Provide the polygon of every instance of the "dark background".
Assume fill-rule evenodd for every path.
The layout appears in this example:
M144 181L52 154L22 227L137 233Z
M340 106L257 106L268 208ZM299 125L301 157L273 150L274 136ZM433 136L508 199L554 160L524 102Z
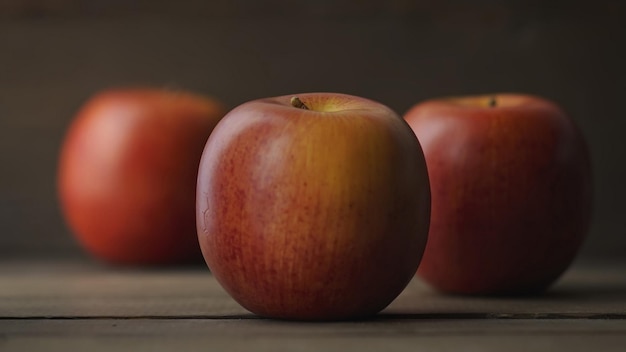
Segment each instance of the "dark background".
M385 103L401 114L418 101L439 96L510 91L540 94L561 104L582 129L592 152L595 181L595 212L591 232L580 257L593 260L626 258L626 139L623 134L626 128L626 8L621 1L462 1L354 0L230 1L0 0L0 257L83 256L64 224L57 205L55 184L57 156L63 135L75 112L90 95L104 88L139 84L183 88L219 98L231 107L255 98L311 91L334 91L364 96Z

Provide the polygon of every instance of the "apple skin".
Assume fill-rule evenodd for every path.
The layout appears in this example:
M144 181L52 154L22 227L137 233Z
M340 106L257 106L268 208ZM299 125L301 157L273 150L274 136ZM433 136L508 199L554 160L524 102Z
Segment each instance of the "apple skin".
M177 264L202 261L195 231L195 192L197 169L203 148L213 128L226 111L216 100L187 92L140 87L112 89L100 92L87 101L70 125L61 149L58 173L58 187L62 212L73 234L87 252L106 263L117 265L144 266Z
M230 295L246 309L261 316L294 320L339 320L360 318L376 314L397 297L414 275L425 246L429 223L430 193L424 157L416 137L403 119L384 105L363 98L335 93L311 93L298 95L311 110L304 110L290 105L290 95L247 102L234 109L220 122L207 142L200 165L197 190L197 223L199 240L205 260L216 278Z
M574 259L587 233L591 218L592 180L590 160L586 144L581 133L567 115L554 103L536 96L513 93L431 100L415 105L404 116L416 134L424 150L431 184L432 200L431 224L428 243L417 274L440 291L459 294L510 295L541 293L556 281ZM496 106L489 106L492 98Z

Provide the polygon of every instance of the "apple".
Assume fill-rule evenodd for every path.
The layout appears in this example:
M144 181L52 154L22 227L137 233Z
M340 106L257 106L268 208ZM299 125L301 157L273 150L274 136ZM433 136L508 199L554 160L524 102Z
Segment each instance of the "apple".
M591 216L592 187L590 159L583 136L565 112L553 102L536 96L520 94L495 94L490 95L435 99L417 104L405 114L405 118L416 134L424 150L432 190L432 210L429 240L417 274L438 290L449 293L494 295L503 294L529 294L542 292L558 279L574 259L587 233Z
M425 246L429 221L430 193L424 157L417 139L406 122L388 107L364 98L334 93L310 93L256 100L240 105L225 116L207 142L200 164L197 188L197 232L206 263L217 280L233 298L249 311L265 317L300 320L330 320L353 319L376 314L397 297L414 275Z
M214 127L226 111L221 104L213 99L188 92L145 88L118 88L100 92L87 101L70 125L62 145L58 169L58 187L62 212L72 232L87 252L107 263L121 265L163 265L202 261L195 229L195 190L198 166L204 145Z

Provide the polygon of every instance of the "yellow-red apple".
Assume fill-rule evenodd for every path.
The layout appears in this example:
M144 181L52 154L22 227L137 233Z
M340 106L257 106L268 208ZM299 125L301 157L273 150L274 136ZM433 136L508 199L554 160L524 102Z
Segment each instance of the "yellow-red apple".
M541 292L550 286L566 269L574 259L587 233L590 221L592 194L590 159L583 136L565 112L554 103L539 97L520 94L496 94L431 100L416 105L404 115L416 134L425 153L432 190L432 213L429 239L418 274L440 291L465 294L520 294Z
M207 142L200 164L197 191L197 227L200 245L209 268L228 293L245 308L259 315L281 319L320 320L352 319L376 314L397 297L414 275L425 245L429 221L430 193L425 162L419 143L407 123L393 111L381 104L364 98L334 93L310 93L257 100L243 104L233 110L220 122Z
M87 252L107 263L127 265L162 265L202 260L195 230L195 190L198 167L203 148L213 128L226 111L221 104L212 99L187 92L142 88L120 88L99 92L84 105L70 125L61 150L58 179L59 193L63 213L72 232Z

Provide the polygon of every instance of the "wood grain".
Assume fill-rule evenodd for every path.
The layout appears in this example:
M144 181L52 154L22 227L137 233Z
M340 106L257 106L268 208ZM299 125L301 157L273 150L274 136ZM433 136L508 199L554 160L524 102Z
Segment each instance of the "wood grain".
M6 261L0 264L0 351L118 350L151 351L213 349L273 351L291 350L368 351L380 350L449 351L462 349L489 351L563 350L578 351L600 348L604 351L621 351L626 342L626 265L575 267L549 292L543 296L498 298L447 296L435 293L416 278L397 300L379 316L366 321L322 323L291 322L262 319L247 312L230 299L205 268L187 268L143 271L106 268L83 262L42 262Z

